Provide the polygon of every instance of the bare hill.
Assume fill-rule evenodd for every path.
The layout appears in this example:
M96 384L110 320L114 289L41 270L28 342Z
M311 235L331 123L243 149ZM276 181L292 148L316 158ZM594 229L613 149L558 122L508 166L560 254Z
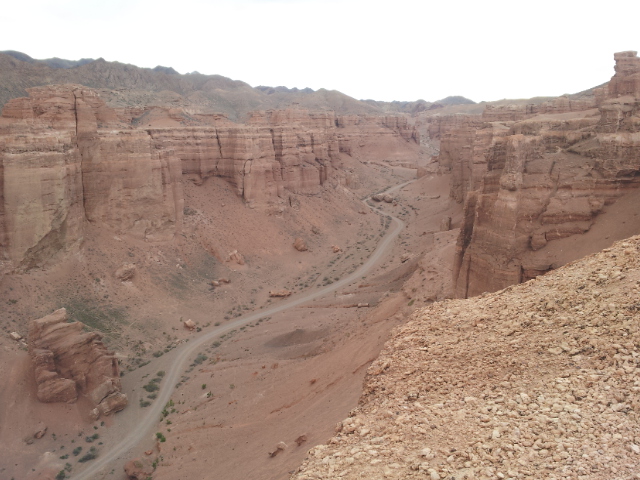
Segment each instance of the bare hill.
M39 61L19 52L0 53L0 108L10 99L27 96L26 88L54 84L78 84L97 89L119 90L119 103L111 106L132 106L151 105L192 107L203 113L223 113L233 120L244 120L250 111L283 108L296 104L312 110L332 110L340 114L381 114L381 110L336 91L303 89L304 90L262 87L254 88L245 82L233 80L219 75L204 75L196 72L183 75L176 72L173 68L160 66L150 69L117 62L108 62L101 58L96 60L86 59L77 62L54 59ZM174 94L167 101L167 91Z

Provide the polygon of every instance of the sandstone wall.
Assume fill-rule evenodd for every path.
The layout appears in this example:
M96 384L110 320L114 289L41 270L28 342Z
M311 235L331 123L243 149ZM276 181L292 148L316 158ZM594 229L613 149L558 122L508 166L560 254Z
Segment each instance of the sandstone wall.
M71 247L82 240L85 221L103 224L120 233L127 233L149 240L170 239L180 227L182 204L179 160L167 152L160 152L153 147L151 138L145 131L135 131L118 122L115 112L105 106L95 93L83 87L66 85L30 89L30 97L12 100L7 104L0 119L0 169L2 173L0 217L0 257L5 264L20 268L30 268L43 263L57 252Z
M441 133L440 165L452 171L451 197L465 204L465 214L458 242L454 273L456 295L460 297L472 296L487 291L493 291L527 280L558 266L571 257L571 253L554 249L553 241L588 232L604 208L629 191L640 186L640 99L628 93L634 88L633 78L640 69L634 53L616 54L617 63L623 62L612 82L618 85L599 90L593 101L571 102L564 98L528 109L488 109L481 121L471 116Z
M157 149L172 149L181 161L183 173L195 175L201 180L214 176L223 177L235 187L237 194L250 204L259 206L275 202L289 193L306 194L316 194L327 180L340 174L341 154L351 155L360 147L373 142L382 143L381 150L398 152L396 142L419 145L419 135L404 117L337 116L332 112L309 112L298 108L278 111L254 112L246 125L229 125L147 129ZM410 155L415 155L411 149L407 149Z
M247 125L234 124L222 116L210 115L202 119L185 111L177 113L156 108L128 108L116 111L108 107L94 91L78 85L59 85L29 89L29 98L14 99L4 107L0 123L0 271L31 268L45 263L57 253L79 244L83 238L86 222L103 226L119 234L126 234L150 241L168 241L180 232L183 212L182 174L190 175L198 182L212 176L222 177L235 187L237 194L252 206L270 205L285 199L291 194L316 194L330 179L346 185L348 173L342 171L342 158L367 147L390 159L416 162L419 134L404 116L337 116L332 112L310 112L296 108L279 111L254 112ZM173 127L154 127L150 123Z

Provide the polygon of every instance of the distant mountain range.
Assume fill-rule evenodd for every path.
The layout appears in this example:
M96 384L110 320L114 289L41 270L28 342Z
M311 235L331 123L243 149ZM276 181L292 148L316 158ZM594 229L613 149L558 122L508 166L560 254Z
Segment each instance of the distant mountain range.
M284 108L295 105L312 110L332 110L340 114L367 114L404 113L413 114L423 111L453 105L474 104L471 100L459 96L446 98L435 102L420 100L412 102L383 102L371 100L357 100L336 90L260 86L254 88L244 82L217 75L204 75L197 72L180 74L170 67L158 66L152 69L116 62L87 58L75 61L56 58L38 60L18 51L0 51L0 107L12 98L27 96L26 88L51 84L74 83L97 89L116 90L118 95L105 95L105 101L115 107L145 105L155 105L167 107L188 107L204 113L224 113L232 120L244 120L250 111Z

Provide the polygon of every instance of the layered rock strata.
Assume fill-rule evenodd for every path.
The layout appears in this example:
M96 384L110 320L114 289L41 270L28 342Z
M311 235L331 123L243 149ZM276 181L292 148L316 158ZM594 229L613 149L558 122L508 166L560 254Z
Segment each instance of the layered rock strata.
M137 131L119 123L116 116L93 91L80 86L66 85L30 89L30 97L12 100L6 105L0 118L0 172L3 181L0 185L0 259L15 267L30 268L41 264L58 252L80 242L83 238L85 221L107 226L117 232L126 233L149 240L171 239L180 226L182 211L181 173L179 160L169 152L155 149L150 136L145 131Z
M382 150L398 152L398 142L419 146L419 135L404 117L338 116L331 112L309 112L298 108L278 111L253 112L246 125L192 126L194 127L147 129L159 150L171 149L181 159L183 173L196 176L199 182L213 176L222 177L235 187L236 192L249 204L257 206L269 204L287 197L289 193L302 194L315 194L330 178L337 179L343 176L341 154L352 155L372 141L383 143ZM399 155L402 159L415 162L416 150L408 148Z
M27 269L44 264L56 254L81 243L87 222L105 227L119 234L126 234L149 241L168 241L181 231L184 200L182 190L183 173L199 183L211 176L222 177L234 186L237 192L249 205L260 206L287 201L290 194L316 194L330 178L346 186L354 182L342 169L342 155L352 155L371 143L393 159L416 160L419 135L404 117L340 117L331 112L314 113L298 109L254 113L247 125L236 125L219 115L204 119L185 113L192 125L186 126L169 118L176 126L139 128L154 110L142 108L118 112L106 106L94 91L78 85L61 85L29 89L29 98L14 99L7 103L0 119L0 271Z
M28 336L28 347L34 366L38 400L42 402L74 402L80 393L87 396L95 408L93 416L108 415L123 409L127 403L127 397L121 391L121 387L118 362L113 352L108 351L101 341L101 336L94 332L85 332L82 322L69 322L65 308L58 310L47 316L30 322Z
M565 478L591 480L635 477L640 465L640 434L638 390L640 328L637 319L640 272L640 237L635 237L535 280L498 292L470 299L441 301L416 312L406 325L400 326L368 370L360 403L336 428L336 434L324 444L315 446L292 478L298 480L382 478L389 479L429 479Z
M440 131L441 139L440 166L452 172L451 196L459 202L464 202L464 220L458 240L454 274L456 296L465 297L496 290L529 279L576 258L553 247L553 241L590 231L600 213L626 193L640 186L640 97L634 80L640 71L635 51L615 55L617 63L616 74L608 87L597 89L592 99L574 103L562 98L536 107L517 115L507 109L488 109L482 117L470 116L459 119Z

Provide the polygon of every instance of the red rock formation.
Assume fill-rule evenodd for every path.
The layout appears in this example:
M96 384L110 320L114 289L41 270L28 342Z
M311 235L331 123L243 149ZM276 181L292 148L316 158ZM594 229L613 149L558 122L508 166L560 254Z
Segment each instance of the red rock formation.
M171 238L180 227L183 204L180 179L180 163L168 152L160 152L152 147L151 137L143 131L133 131L125 125L119 124L115 113L92 91L76 84L29 89L30 97L12 100L6 105L0 118L0 170L3 181L0 188L0 257L14 267L29 268L43 263L57 252L77 244L82 240L85 221L106 225L121 233L127 233L150 240Z
M615 68L616 73L612 78L609 84L609 95L614 98L620 96L629 95L635 97L640 97L640 58L637 57L637 51L627 51L614 54L614 58L616 63Z
M362 145L373 140L387 144L387 149L395 152L399 150L394 143L400 140L418 146L419 135L404 117L337 116L332 112L309 112L298 108L279 111L254 112L246 125L149 129L157 149L172 149L181 160L183 173L196 175L202 180L212 176L222 177L232 184L245 201L253 205L265 205L287 197L288 193L315 194L329 179L345 174L340 171L340 153L350 155Z
M607 97L596 95L600 110L593 109L597 100L572 103L565 98L520 111L515 121L508 121L504 113L516 111L504 108L500 117L493 108L483 118L497 121L479 121L475 118L468 118L442 136L440 160L442 166L450 168L453 174L451 197L465 202L463 225L458 240L454 273L456 296L464 297L495 290L535 277L571 258L571 252L555 252L549 242L589 231L599 213L627 191L640 185L640 119L638 115L640 99L627 93L633 91L636 75L640 74L640 64L634 54L626 53L616 54L617 72L608 88L599 92L610 92Z
M77 322L67 323L67 313L64 307L47 316L30 322L28 336L29 351L34 363L38 399L43 402L72 402L76 400L79 393L88 396L96 409L96 413L107 415L123 409L127 403L126 395L122 394L120 380L118 363L113 353L108 351L100 340L101 336L94 332L84 332L84 324Z
M211 176L222 177L235 187L237 192L249 205L268 205L288 198L290 193L316 194L327 181L349 185L356 182L350 173L342 170L341 154L353 155L365 148L375 149L383 160L415 162L419 143L418 133L403 117L338 117L332 112L315 113L297 109L253 113L248 125L236 125L219 116L190 117L189 122L198 126L149 127L145 129L134 127L150 114L167 115L172 125L182 125L177 112L158 112L154 109L125 109L118 114L104 103L93 90L76 85L30 88L28 98L15 99L6 104L0 120L0 212L0 270L27 269L43 264L56 254L82 242L86 222L98 224L120 234L127 234L150 241L167 241L180 232L183 212L182 173L201 181Z

